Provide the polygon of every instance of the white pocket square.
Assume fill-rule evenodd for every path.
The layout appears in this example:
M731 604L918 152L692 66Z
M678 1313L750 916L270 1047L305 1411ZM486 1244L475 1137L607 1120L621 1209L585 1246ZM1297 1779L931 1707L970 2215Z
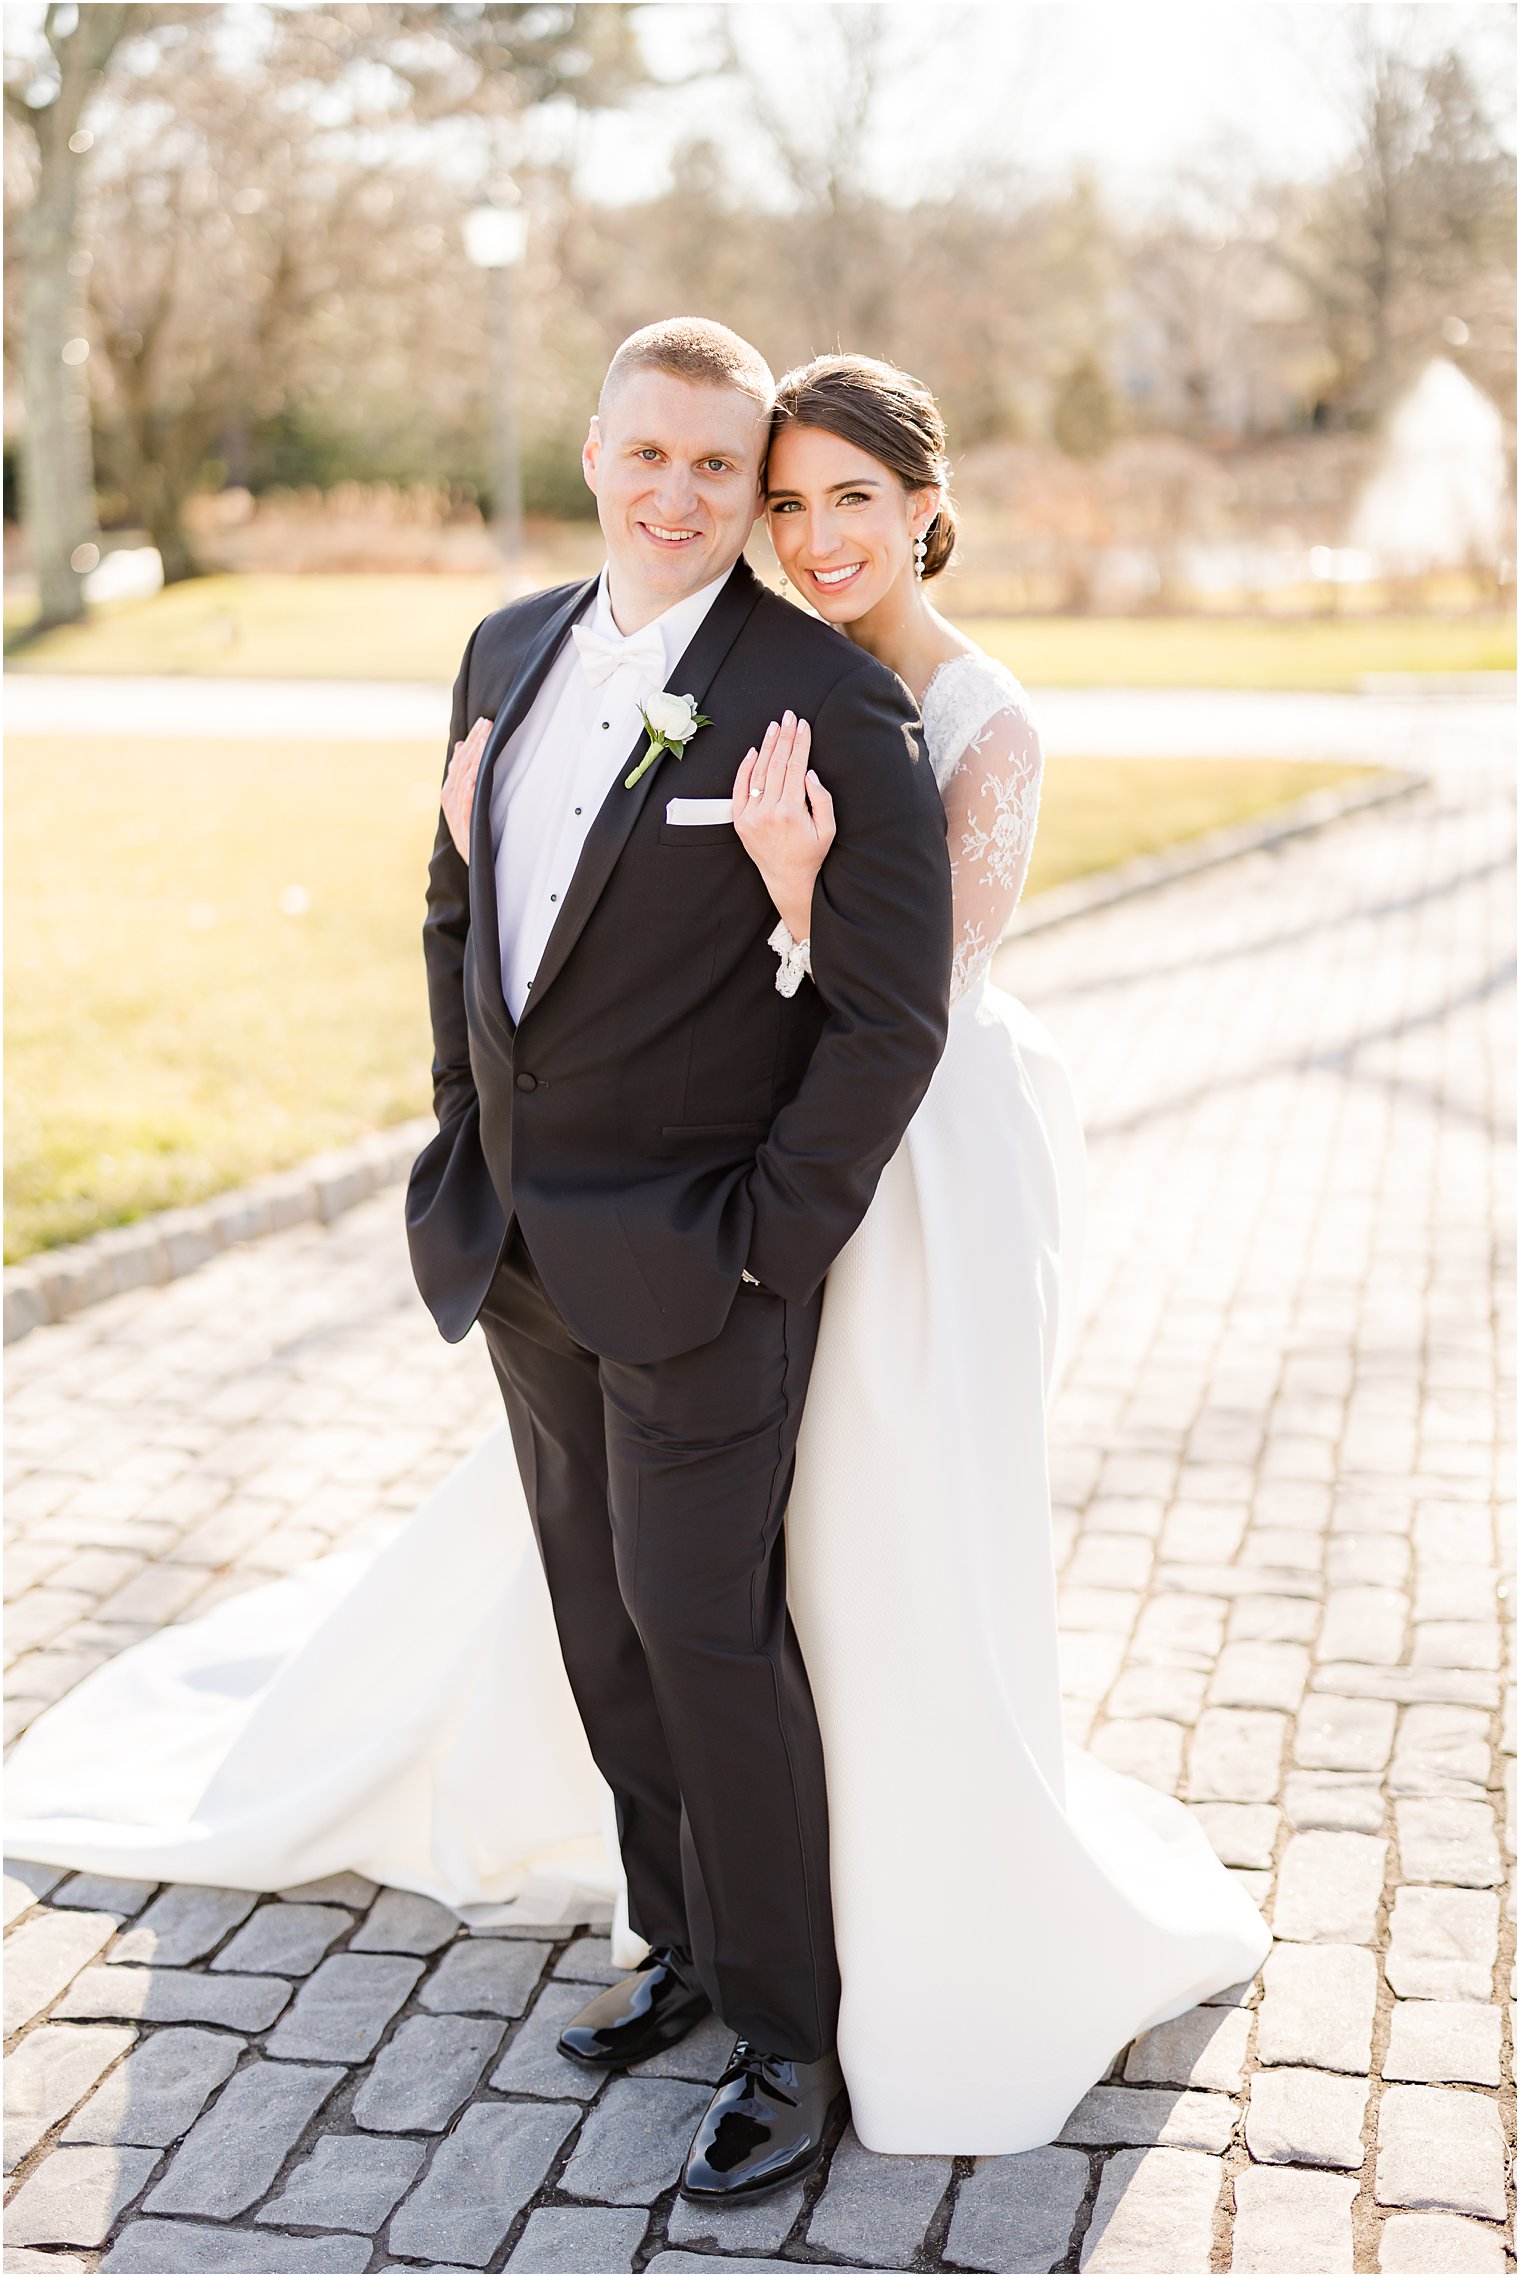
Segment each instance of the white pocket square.
M731 797L715 798L687 798L673 797L666 802L665 817L667 823L679 825L695 825L733 823L733 801Z

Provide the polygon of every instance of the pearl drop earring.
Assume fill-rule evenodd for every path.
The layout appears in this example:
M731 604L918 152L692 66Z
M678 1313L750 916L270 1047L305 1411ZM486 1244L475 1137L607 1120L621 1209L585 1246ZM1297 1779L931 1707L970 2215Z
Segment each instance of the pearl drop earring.
M914 555L915 575L920 581L924 577L927 548L927 531L920 531L914 541Z

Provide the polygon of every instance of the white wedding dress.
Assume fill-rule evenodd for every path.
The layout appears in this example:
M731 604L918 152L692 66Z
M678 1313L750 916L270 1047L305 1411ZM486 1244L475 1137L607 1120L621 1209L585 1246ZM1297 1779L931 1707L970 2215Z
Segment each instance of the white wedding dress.
M1070 1337L1084 1198L1085 1144L1066 1069L1044 1026L986 976L1026 872L1041 787L1040 745L1017 681L976 654L940 666L923 699L925 738L947 805L956 899L955 998L946 1053L862 1224L830 1272L787 1525L789 1600L814 1690L826 1759L835 1922L843 1991L838 2044L859 2138L879 2152L991 2155L1043 2145L1130 2037L1258 1969L1271 1934L1184 1807L1062 1741L1046 1441L1046 1406ZM645 1949L628 1928L610 1797L590 1758L566 1678L505 1424L379 1547L333 1555L123 1652L45 1714L11 1756L6 1849L15 1856L120 1875L275 1890L347 1868L440 1899L478 1925L613 1917L614 1959L631 1966Z

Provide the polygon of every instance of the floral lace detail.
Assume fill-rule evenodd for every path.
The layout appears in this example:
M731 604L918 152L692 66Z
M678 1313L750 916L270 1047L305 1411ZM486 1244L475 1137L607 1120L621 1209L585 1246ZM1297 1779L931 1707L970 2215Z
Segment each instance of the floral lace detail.
M1041 741L1022 686L1007 668L980 652L950 659L935 671L925 691L922 708L926 746L945 805L952 872L955 939L951 989L952 1004L966 994L990 964L1018 902L1027 871L1037 822L1043 765Z

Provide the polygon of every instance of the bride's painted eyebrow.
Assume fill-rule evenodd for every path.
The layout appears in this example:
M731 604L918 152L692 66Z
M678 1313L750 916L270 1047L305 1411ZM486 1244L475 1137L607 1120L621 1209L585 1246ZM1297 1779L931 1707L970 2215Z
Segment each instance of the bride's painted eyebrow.
M826 495L854 491L873 491L880 487L875 477L860 477L841 481L827 486ZM802 494L792 490L767 489L767 504L799 499Z

